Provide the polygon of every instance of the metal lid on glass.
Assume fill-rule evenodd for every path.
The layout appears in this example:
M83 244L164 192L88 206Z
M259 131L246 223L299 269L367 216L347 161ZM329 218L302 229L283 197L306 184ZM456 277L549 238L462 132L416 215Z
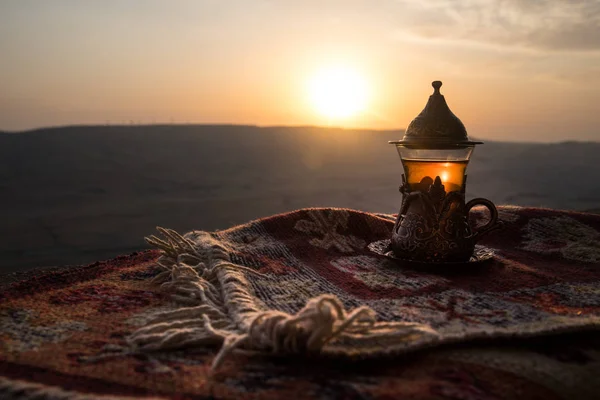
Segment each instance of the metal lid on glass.
M440 93L441 81L435 81L431 83L435 91L430 97L424 109L409 125L402 140L388 142L391 144L401 145L411 147L430 149L457 148L455 147L472 146L483 142L470 141L467 134L466 128L458 117L452 113L447 104L443 95Z

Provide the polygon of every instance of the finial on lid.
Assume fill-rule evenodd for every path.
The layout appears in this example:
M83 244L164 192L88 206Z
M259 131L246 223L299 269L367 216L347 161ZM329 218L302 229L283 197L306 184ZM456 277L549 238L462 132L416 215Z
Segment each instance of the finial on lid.
M442 82L440 81L434 81L433 80L432 85L434 89L434 94L440 94L440 91L439 91L442 85Z

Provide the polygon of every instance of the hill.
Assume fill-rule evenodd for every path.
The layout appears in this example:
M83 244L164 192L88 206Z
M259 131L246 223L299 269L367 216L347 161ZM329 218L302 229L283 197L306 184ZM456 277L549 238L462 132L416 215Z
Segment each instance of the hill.
M143 248L143 236L153 233L156 224L183 231L197 229L209 230L220 229L256 218L303 207L316 206L348 207L377 212L396 212L402 198L397 190L401 177L401 164L394 148L386 142L401 137L403 132L336 129L332 128L181 125L159 126L80 126L43 129L16 134L0 133L0 205L3 214L0 226L0 272L36 266L84 263ZM488 142L476 149L468 170L468 197L486 197L498 204L510 204L581 210L600 208L600 143L579 143L535 144Z

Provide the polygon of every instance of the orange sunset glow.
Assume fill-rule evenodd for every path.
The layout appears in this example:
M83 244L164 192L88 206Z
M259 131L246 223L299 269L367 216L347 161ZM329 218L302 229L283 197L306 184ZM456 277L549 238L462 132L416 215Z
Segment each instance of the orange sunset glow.
M4 62L0 71L0 130L20 130L52 125L83 124L220 123L271 125L331 125L351 128L402 129L419 113L430 91L429 82L437 78L445 83L442 91L471 134L482 139L541 141L562 140L567 132L571 139L595 140L600 122L596 108L600 101L600 43L593 27L594 2L458 1L307 1L299 2L255 0L240 1L160 1L86 2L65 0L42 2L25 0L1 2L0 9L0 53Z
M368 84L364 77L347 67L344 66L340 67L332 67L319 71L312 79L310 83L311 98L316 109L326 117L333 119L342 119L357 115L365 109L368 99Z

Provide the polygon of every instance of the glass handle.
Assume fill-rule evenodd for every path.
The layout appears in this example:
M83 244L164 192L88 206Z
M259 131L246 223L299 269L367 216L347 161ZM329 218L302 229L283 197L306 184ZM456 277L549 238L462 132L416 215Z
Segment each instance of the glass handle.
M483 226L473 230L476 242L483 236L490 232L503 227L503 222L498 220L498 212L495 205L491 201L484 198L475 198L470 201L465 205L466 213L467 217L473 207L477 205L482 205L487 208L490 212L490 219L488 223Z

